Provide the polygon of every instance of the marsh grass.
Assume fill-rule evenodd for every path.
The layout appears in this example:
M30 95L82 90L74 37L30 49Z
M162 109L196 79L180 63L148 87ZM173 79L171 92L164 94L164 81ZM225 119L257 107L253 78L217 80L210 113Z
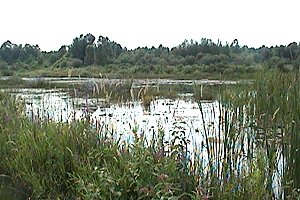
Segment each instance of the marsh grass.
M128 134L134 137L133 143L126 143L113 136L113 131L105 127L95 129L85 121L66 124L58 123L30 121L23 114L23 104L6 94L0 93L0 155L2 159L0 163L0 198L18 194L22 197L38 199L162 199L170 198L181 199L299 199L300 177L300 138L299 134L300 126L300 81L297 74L273 72L268 74L257 75L251 84L245 85L226 86L216 90L219 94L219 106L209 110L210 120L201 122L203 126L197 133L203 135L203 142L188 141L182 121L174 125L170 141L165 141L165 133L161 130L154 132L151 141L147 141L143 135L133 128ZM123 95L120 101L125 99L150 101L155 94L164 93L163 86L134 88L131 82L124 85L98 85L92 87L95 97L99 98L103 95L112 99L113 95ZM195 91L202 119L208 114L204 110L202 99L204 99L203 88L192 86L191 90ZM197 144L192 152L187 147L191 143Z
M8 197L13 198L15 194L22 194L17 198L53 199L141 199L177 197L183 199L187 199L195 187L195 179L186 171L182 171L181 162L176 156L166 154L161 152L164 148L160 145L145 145L143 137L135 135L135 142L131 144L122 143L112 137L109 129L103 129L99 133L86 122L76 122L68 124L33 121L27 119L22 113L23 106L9 96L1 93L0 106L1 111L0 124L0 151L2 160L0 166L1 177L10 177L1 179L0 198ZM11 184L11 192L4 187ZM12 116L12 112L18 114Z
M267 151L266 150L268 161L268 171L270 175L273 173L282 173L281 185L283 186L284 190L282 190L280 195L286 197L293 197L294 191L300 189L300 175L299 171L300 163L300 158L299 149L300 145L299 137L300 123L299 119L300 113L300 103L299 99L300 91L300 82L298 74L282 73L278 74L276 73L267 78L262 78L260 83L257 84L257 93L254 99L256 123L255 127L259 133L257 136L262 138L263 144ZM268 180L269 183L272 180Z
M52 83L42 78L37 78L34 80L29 80L31 81L25 80L23 80L22 77L20 77L15 75L13 76L8 77L5 79L0 80L0 89L5 88L14 88L12 89L19 88L38 88L45 89L64 88L68 88L71 86L69 85L58 83Z
M8 79L2 79L0 80L0 84L1 88L8 87L18 87L22 86L25 82L26 81L22 80L23 79L15 75L14 76L8 77L6 78Z
M227 70L223 73L211 71L208 69L212 69L210 65L205 67L194 65L196 66L165 66L163 67L158 65L153 67L152 65L146 66L134 65L132 66L120 64L111 64L106 66L97 66L71 67L48 67L26 70L20 70L12 72L11 70L8 71L7 75L15 74L19 76L26 77L83 77L99 77L100 73L102 77L113 78L126 78L130 79L135 78L159 78L182 79L225 79L229 80L238 79L246 79L251 78L254 73L261 69L236 71L233 67L232 70ZM248 69L254 69L253 66ZM158 70L163 68L163 71ZM2 69L2 75L4 72ZM191 72L191 67L193 69Z
M300 186L299 183L300 178L299 173L300 159L298 151L299 147L299 128L300 104L299 100L300 90L300 81L297 73L285 73L274 72L267 74L257 75L253 84L246 86L239 86L235 89L225 90L223 97L223 104L229 107L241 109L239 113L238 118L244 117L242 125L241 123L231 127L240 127L244 129L234 131L240 135L246 130L249 134L247 134L245 143L247 147L245 150L248 166L247 165L246 177L252 177L252 181L259 181L263 190L260 188L261 193L265 193L265 198L294 199Z

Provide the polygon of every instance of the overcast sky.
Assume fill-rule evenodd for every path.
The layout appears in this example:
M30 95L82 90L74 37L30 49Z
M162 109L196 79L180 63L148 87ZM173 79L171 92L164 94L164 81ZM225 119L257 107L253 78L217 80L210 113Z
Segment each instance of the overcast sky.
M0 45L7 40L17 44L23 44L28 43L33 45L38 44L43 51L57 50L63 45L70 45L73 39L81 34L92 33L97 39L99 35L106 36L113 40L130 49L140 46L156 47L160 44L170 47L178 46L185 39L201 40L201 38L209 38L216 42L219 40L231 43L236 37L240 44L252 47L279 45L286 45L293 41L300 42L299 11L300 7L296 0L169 0L63 0L2 0L0 4Z

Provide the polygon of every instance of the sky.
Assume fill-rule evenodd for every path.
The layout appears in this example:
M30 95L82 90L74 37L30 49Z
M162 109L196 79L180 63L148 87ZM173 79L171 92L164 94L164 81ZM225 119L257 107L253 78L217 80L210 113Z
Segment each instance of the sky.
M240 45L246 45L251 47L286 45L292 42L300 42L299 13L300 1L296 0L173 0L8 0L0 1L0 45L8 40L16 44L38 44L43 51L57 50L63 45L70 45L73 39L83 34L92 33L97 39L100 35L107 36L111 40L116 42L129 49L146 46L150 47L162 45L171 48L180 44L186 39L199 41L203 38L209 38L215 42L219 41L231 43L234 39L238 39Z

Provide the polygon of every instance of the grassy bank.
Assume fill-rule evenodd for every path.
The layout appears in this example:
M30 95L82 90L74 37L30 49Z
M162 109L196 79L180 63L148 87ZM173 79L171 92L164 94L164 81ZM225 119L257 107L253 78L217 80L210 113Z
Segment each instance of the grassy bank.
M215 79L228 80L247 79L252 77L253 73L263 70L262 66L247 66L249 67L232 65L228 66L226 70L215 70L214 66L206 65L191 65L169 66L153 65L145 66L143 65L139 66L131 65L111 64L107 66L97 66L93 65L89 66L75 68L67 67L63 68L59 67L51 67L39 68L27 70L23 69L12 71L9 73L4 72L0 70L0 75L15 75L23 77L66 77L70 76L75 77L93 77L97 78L101 77L112 78L135 78L133 79L142 78L158 78L181 79Z

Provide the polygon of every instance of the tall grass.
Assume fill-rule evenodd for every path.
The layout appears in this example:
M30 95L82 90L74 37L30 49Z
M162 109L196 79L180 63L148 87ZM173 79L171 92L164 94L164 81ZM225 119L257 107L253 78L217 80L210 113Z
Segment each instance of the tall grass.
M300 110L300 103L299 99L300 95L300 80L297 74L284 74L273 74L268 78L262 78L262 81L258 85L256 97L253 103L256 106L254 116L257 118L255 127L258 133L258 137L262 137L262 143L261 145L265 147L268 160L268 173L270 174L270 180L272 174L282 174L282 180L279 182L284 189L280 191L280 196L288 197L296 192L300 187L300 155L299 151L300 145L299 130L300 120L299 122ZM268 180L269 184L272 181Z
M67 124L29 121L22 113L22 106L8 96L1 94L0 105L0 151L1 159L0 168L1 177L0 198L13 197L17 193L20 199L30 198L39 199L142 199L175 197L185 199L192 195L196 184L194 178L186 171L182 171L181 160L175 156L162 153L163 145L145 145L144 138L135 135L135 142L131 144L126 144L114 139L108 129L98 133L88 124L84 122L78 122ZM3 186L9 185L10 191Z
M244 142L240 143L244 148L243 152L247 158L246 172L245 176L255 176L255 180L259 180L261 189L264 194L265 198L296 198L298 192L300 187L300 175L299 171L300 161L299 146L300 148L299 133L299 128L300 104L299 100L300 94L300 82L298 74L273 72L268 74L258 75L252 84L245 87L240 87L233 91L228 89L223 98L224 105L230 108L239 109L236 116L238 120L232 127L239 130L234 130L234 135L238 137L246 133Z

